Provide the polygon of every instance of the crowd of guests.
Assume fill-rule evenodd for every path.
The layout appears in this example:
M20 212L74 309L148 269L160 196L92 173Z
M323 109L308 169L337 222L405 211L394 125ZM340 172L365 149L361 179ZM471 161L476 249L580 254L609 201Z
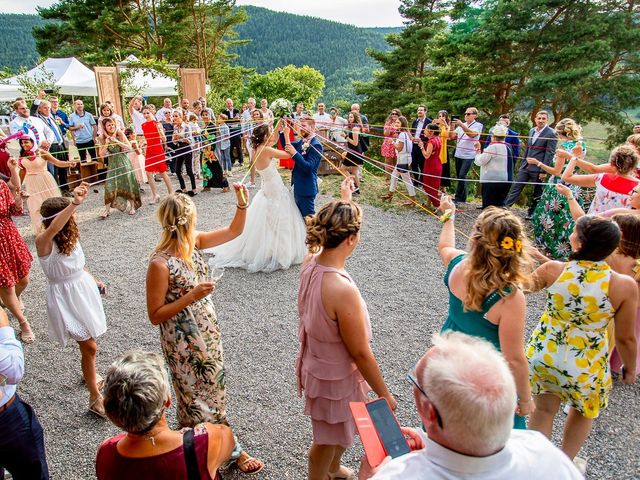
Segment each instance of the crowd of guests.
M315 117L318 135L343 148L342 163L348 173L341 185L340 197L306 219L306 242L309 252L301 268L298 301L300 346L295 367L298 387L314 434L307 461L310 480L367 478L394 479L470 477L475 478L582 478L585 465L578 455L613 388L612 371L626 384L635 383L640 367L638 346L640 269L640 181L637 177L639 134L631 135L626 144L613 149L609 164L595 165L586 160L587 146L575 121L561 118L551 129L547 112L539 112L523 146L502 115L485 143L476 108L466 108L463 121L441 110L433 122L422 105L412 123L394 108L381 135L391 200L401 177L413 204L418 190L425 192L432 208L442 211L439 253L446 270L449 309L440 334L409 375L423 430L403 429L413 452L372 467L365 457L358 474L341 464L343 454L354 442L355 428L348 402L366 401L371 390L394 410L398 407L370 346L373 334L365 301L346 266L359 244L363 210L351 197L360 192L360 174L374 129L355 103L345 117L321 104ZM47 278L47 313L51 338L64 346L71 338L79 344L90 412L110 420L125 432L100 445L96 461L97 478L219 478L219 471L233 464L249 475L266 467L244 449L227 422L223 347L212 296L216 286L201 251L236 240L245 229L250 184L233 183L236 213L228 226L211 231L197 231L196 177L203 179L203 189L217 188L230 177L233 161L243 164L245 148L251 165L255 152L243 142L256 125L275 122L264 98L259 109L252 98L240 112L230 98L217 118L203 99L174 106L168 98L159 110L135 96L127 107L133 123L129 130L110 104L101 105L98 121L77 100L74 113L63 121L49 100L38 99L38 117L30 115L25 101L16 101L12 132L19 134L20 158L6 160L5 181L0 181L0 228L8 243L1 255L0 299L20 324L19 339L26 344L35 341L21 302L33 257L10 217L22 213L26 197L34 225L37 258ZM55 182L62 182L60 170L76 167L65 151L63 127L71 132L83 157L108 159L104 218L114 206L133 215L141 205L140 193L147 180L162 230L148 265L146 295L149 321L159 327L159 343L167 366L157 353L136 351L124 354L113 363L103 380L96 371L97 339L107 331L101 296L106 286L87 271L75 214L90 193L86 181L62 196ZM16 478L49 478L42 429L32 408L15 393L24 366L23 349L0 310L0 373L8 380L0 386L0 425L4 426L0 464ZM473 164L479 165L483 210L473 226L466 251L456 248L454 218L467 197L467 176ZM531 213L540 251L527 240L523 222L506 207L518 200L524 182L535 184ZM530 339L525 340L526 293L545 290L548 302ZM554 418L561 407L568 410L560 450L550 442ZM455 198L442 193L441 177L451 178L450 160L456 163ZM179 432L169 427L165 412L172 402L169 381L174 387ZM595 196L585 216L579 187L595 187ZM153 176L166 183L168 195L160 199ZM166 170L175 172L181 188L174 193ZM304 105L298 104L293 118L305 118ZM446 153L449 140L456 142L452 159ZM51 151L60 134L63 150ZM189 190L182 176L183 165L189 178Z

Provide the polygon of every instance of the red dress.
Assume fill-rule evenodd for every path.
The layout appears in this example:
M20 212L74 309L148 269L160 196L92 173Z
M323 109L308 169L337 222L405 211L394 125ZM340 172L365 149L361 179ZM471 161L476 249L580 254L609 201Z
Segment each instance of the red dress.
M432 152L430 157L426 158L423 167L423 179L422 179L424 191L428 196L434 206L439 207L439 190L441 181L442 169L442 164L440 156L442 142L440 136L434 136L430 138L425 146L425 150L430 143L432 146Z
M294 160L291 158L283 158L285 159L280 159L279 164L280 167L292 170L295 164ZM280 136L278 136L278 149L284 151L284 145L281 144ZM295 140L295 135L294 137L293 131L290 131L290 137L289 139L291 142Z
M164 149L162 144L157 121L149 121L142 124L142 128L146 143L145 171L161 173L167 171L166 159Z
M11 217L13 215L19 215L23 212L17 209L13 196L8 186L4 181L0 181L0 237L2 240L0 243L0 288L8 288L14 286L29 273L32 261L32 256L26 244L20 235Z

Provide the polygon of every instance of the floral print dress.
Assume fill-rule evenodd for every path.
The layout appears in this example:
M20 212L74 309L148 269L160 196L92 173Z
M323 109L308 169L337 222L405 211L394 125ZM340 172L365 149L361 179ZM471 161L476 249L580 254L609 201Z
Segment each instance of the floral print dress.
M177 400L177 420L181 427L191 427L202 422L208 422L228 425L226 417L226 394L221 337L214 306L210 295L191 304L174 317L160 324L161 346L172 376L172 380ZM169 272L169 286L166 296L166 303L174 302L189 292L200 282L206 280L209 269L200 252L195 249L192 258L195 270L191 269L184 260L161 252L154 254L165 259Z
M549 287L547 293L547 307L531 337L527 349L533 395L553 394L576 409L587 418L596 418L607 405L612 383L609 365L609 336L607 328L614 318L615 313L608 294L612 271L605 261L571 261L566 263L565 268L554 284Z
M555 185L562 180L558 177L552 176L549 180L550 185L546 185L540 200L534 211L532 220L535 239L536 243L545 248L553 259L566 260L571 252L569 239L574 227L574 221L571 215L567 199L557 191ZM558 148L570 152L579 143L573 140L562 142ZM572 190L573 195L582 208L583 203L579 196L581 188L562 182ZM582 150L586 153L586 145L581 140Z

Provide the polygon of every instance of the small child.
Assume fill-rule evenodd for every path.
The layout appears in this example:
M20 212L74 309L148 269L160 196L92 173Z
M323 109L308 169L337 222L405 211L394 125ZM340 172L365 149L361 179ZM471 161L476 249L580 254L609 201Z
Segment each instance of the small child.
M215 132L216 128L215 124L211 120L211 115L207 110L203 110L202 114L204 139L201 160L203 187L202 191L209 191L213 188L222 188L222 192L225 193L229 191L229 184L224 174L218 157L214 152L215 149L213 144L216 140Z
M188 125L192 134L193 138L192 149L192 153L193 171L197 179L201 179L200 153L201 153L203 138L200 126L198 122L198 117L194 113L190 113L189 118Z
M140 192L144 194L143 184L147 182L147 176L145 170L145 160L140 147L136 138L135 132L130 128L126 128L124 133L131 145L132 149L126 153L131 162L136 179L140 187Z
M39 210L44 228L43 232L37 235L35 241L38 258L48 282L46 297L49 331L50 336L64 347L70 338L78 343L81 355L81 363L84 380L89 391L89 411L101 417L106 418L100 389L102 380L96 373L97 338L106 332L106 321L101 296L107 287L101 282L97 281L85 268L85 256L79 241L79 230L76 221L76 210L85 200L89 191L89 183L83 182L73 190L73 201L65 197L56 197L45 200Z
M229 126L225 124L229 117L225 114L221 114L218 116L219 132L219 144L221 161L223 170L228 176L232 176L232 161L230 151L230 131Z

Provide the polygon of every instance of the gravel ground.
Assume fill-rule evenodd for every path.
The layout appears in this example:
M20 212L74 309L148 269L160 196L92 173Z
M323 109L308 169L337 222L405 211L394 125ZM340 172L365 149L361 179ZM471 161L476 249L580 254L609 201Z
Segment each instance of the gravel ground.
M269 274L250 274L242 270L228 270L214 295L226 353L229 421L248 451L266 462L266 469L256 479L306 478L306 453L311 440L310 422L303 414L303 402L296 396L294 362L298 346L296 302L299 268ZM431 336L439 330L447 311L446 290L441 278L444 272L436 252L439 225L434 219L416 212L399 213L366 206L361 243L347 266L367 302L373 326L373 348L389 386L399 402L398 415L402 425L418 425L406 373L429 346ZM30 284L23 297L37 340L26 349L26 372L18 393L35 408L44 427L52 479L94 479L94 457L101 440L118 432L115 427L87 412L88 394L82 385L77 344L71 341L65 349L47 339L44 275L37 263L33 266ZM102 199L102 187L79 210L81 238L90 271L109 285L104 303L108 321L108 332L99 339L98 371L103 373L119 354L135 348L159 351L158 330L147 321L144 290L147 259L159 235L153 207L145 205L134 217L116 212L106 220L98 220ZM599 417L581 455L588 459L588 477L595 479L640 479L640 385L622 386L617 382L607 410ZM206 192L196 197L200 230L224 226L233 215L233 196ZM527 327L531 331L543 309L543 296L538 294L529 297ZM357 439L356 445L345 453L345 464L357 469L361 448ZM21 231L35 252L28 216L16 219ZM462 231L469 231L475 212L472 207L457 220ZM175 409L169 409L170 423L175 424ZM242 478L234 470L224 478ZM556 436L562 431L558 423Z

